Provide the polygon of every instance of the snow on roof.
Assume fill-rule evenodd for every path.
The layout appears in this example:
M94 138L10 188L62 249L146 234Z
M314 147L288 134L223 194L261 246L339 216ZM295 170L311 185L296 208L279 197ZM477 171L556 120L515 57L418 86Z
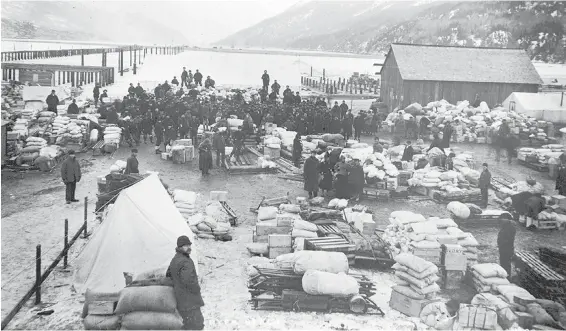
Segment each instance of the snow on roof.
M524 50L518 49L488 48L407 44L391 44L391 50L394 54L401 75L404 80L433 81L469 82L492 83L540 84L544 83Z

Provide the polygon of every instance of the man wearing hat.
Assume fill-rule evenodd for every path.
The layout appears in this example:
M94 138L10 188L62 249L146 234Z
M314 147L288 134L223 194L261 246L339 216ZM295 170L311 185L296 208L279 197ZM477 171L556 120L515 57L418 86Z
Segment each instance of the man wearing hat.
M138 150L136 149L132 149L131 151L131 155L127 160L127 164L125 170L125 174L139 174L139 167L138 169L139 163L137 157Z
M53 112L57 114L57 105L59 104L59 100L56 94L56 90L52 90L50 95L46 98L46 102L48 106L48 109L46 110Z
M201 291L194 263L190 256L192 243L187 236L183 235L177 238L176 254L173 258L167 271L165 276L172 279L175 294L177 302L177 309L183 319L183 328L186 330L202 330L204 327L204 318L200 309L204 304L201 294Z
M66 186L66 203L69 204L72 202L78 202L75 196L76 183L80 181L81 177L81 171L80 166L76 158L74 150L69 150L67 159L62 163L61 169L61 173L62 179Z

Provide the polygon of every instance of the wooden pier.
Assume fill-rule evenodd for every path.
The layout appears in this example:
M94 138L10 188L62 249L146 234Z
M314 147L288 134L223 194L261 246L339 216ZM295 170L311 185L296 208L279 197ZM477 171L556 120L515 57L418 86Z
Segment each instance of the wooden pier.
M301 76L301 86L308 87L317 90L328 95L347 96L366 96L372 98L379 97L380 93L380 86L379 82L372 84L367 84L358 82L351 79L339 78L335 80L324 77Z
M105 86L114 83L115 79L114 67L83 66L61 65L39 64L11 63L1 63L2 73L2 80L16 80L22 82L28 82L42 86L56 86L70 83L73 87L93 83L97 83L101 86Z

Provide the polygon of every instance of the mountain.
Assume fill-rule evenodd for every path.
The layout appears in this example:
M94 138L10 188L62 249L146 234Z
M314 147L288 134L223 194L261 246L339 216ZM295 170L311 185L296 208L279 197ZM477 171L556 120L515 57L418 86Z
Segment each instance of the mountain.
M1 1L2 17L1 22L2 38L65 40L75 40L86 41L136 43L188 43L181 33L139 13L132 15L127 12L127 7L136 3L116 2L74 1Z
M397 42L427 44L493 47L521 47L527 50L533 59L548 62L564 62L566 58L566 2L558 1L432 1L311 1L299 3L280 14L234 34L215 43L224 46L284 48L373 54L383 54L391 43Z

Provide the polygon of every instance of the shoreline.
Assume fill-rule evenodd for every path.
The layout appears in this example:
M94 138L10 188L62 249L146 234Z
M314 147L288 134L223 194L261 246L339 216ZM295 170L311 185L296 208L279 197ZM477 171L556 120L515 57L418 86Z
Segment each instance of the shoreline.
M267 49L245 48L231 48L207 47L189 46L187 51L218 52L229 53L254 54L273 55L303 56L312 57L330 57L351 58L374 59L378 63L383 63L384 59L379 57L378 55L332 52L322 52L302 50L289 50ZM22 39L3 38L2 42L35 43L62 44L77 45L113 46L135 45L145 47L160 47L164 45L150 44L134 44L111 42L79 41L61 40Z

